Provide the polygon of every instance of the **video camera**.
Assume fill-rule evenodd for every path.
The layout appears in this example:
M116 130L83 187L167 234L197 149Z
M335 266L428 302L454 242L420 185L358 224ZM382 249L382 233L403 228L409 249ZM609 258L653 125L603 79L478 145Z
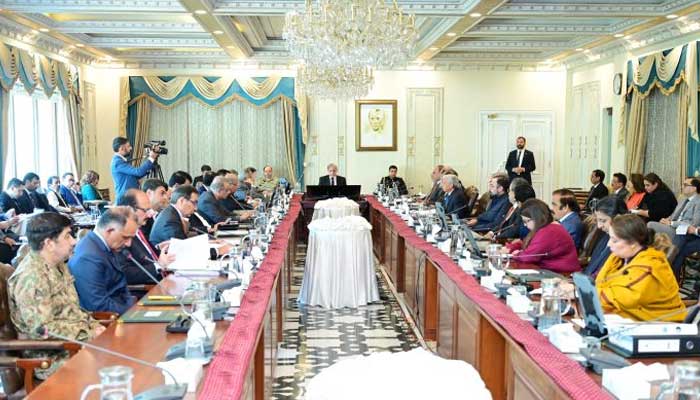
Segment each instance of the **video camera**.
M144 144L144 148L155 152L158 154L163 155L167 155L168 153L168 149L164 147L162 147L166 145L166 141L164 140L153 140L149 141ZM159 147L157 152L154 149L155 147Z

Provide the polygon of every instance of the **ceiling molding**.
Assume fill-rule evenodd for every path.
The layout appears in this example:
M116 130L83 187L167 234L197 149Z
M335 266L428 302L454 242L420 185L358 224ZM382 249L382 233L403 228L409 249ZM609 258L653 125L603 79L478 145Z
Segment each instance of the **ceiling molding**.
M563 50L571 48L571 42L567 41L532 41L510 40L472 40L468 41L456 41L443 51L469 51L492 50Z
M239 23L243 29L242 33L249 41L251 47L256 48L261 48L268 44L268 40L265 31L258 17L252 16L234 16L234 26L240 31L241 31L236 24Z
M171 48L215 48L220 49L216 41L210 37L196 38L170 38L166 37L150 38L135 37L121 38L107 37L105 38L93 38L90 42L90 46L105 47L134 48L152 48L156 47ZM188 53L181 53L183 56Z
M258 1L218 0L214 2L214 14L237 15L282 15L290 11L297 10L297 11L304 10L305 5L303 1L266 0ZM398 1L399 6L406 12L418 15L447 16L463 16L464 13L472 8L479 0L460 0L436 2L417 0L419 1Z
M162 34L170 34L205 33L204 29L198 23L162 22L122 21L66 21L53 29L65 33L92 33L115 34L149 34L153 33Z
M178 0L99 0L99 11L94 12L101 13L141 13L145 12L154 13L162 13L183 12L185 11ZM3 0L2 4L2 8L16 12L31 13L84 13L91 2L83 0L53 0L33 1L29 2L25 0Z
M623 18L652 17L680 8L686 7L694 4L696 0L678 0L670 1L661 5L647 4L634 4L616 3L612 0L607 4L583 4L572 1L566 4L528 3L513 3L505 4L493 13L493 16L500 17L549 17L553 16L578 17L614 16Z

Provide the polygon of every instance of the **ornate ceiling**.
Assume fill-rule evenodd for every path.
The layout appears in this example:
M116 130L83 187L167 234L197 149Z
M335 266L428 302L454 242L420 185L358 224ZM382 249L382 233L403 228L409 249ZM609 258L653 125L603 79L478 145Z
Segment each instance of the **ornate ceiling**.
M304 0L273 0L251 1L220 0L4 0L0 4L0 36L10 41L34 43L41 48L85 62L128 67L241 65L270 66L288 65L294 62L287 55L282 37L285 11L303 8ZM700 3L695 0L445 0L401 0L400 4L405 11L416 14L420 35L415 64L535 65L592 61L606 53L643 46L659 36L700 35Z

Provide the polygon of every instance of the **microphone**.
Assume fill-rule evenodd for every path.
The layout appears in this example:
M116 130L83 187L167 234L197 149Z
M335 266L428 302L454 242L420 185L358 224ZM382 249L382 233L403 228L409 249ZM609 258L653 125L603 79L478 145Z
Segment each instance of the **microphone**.
M453 210L448 213L446 211L446 214L453 215L451 214L456 214L457 212L462 210L463 209L468 207L468 204L466 204L460 207L455 210Z
M41 326L36 328L35 332L42 337L52 337L100 352L101 352L139 364L159 370L167 374L173 380L174 384L166 384L160 385L146 391L135 397L146 399L158 398L177 399L183 399L187 391L187 385L178 383L173 374L165 368L160 367L155 364L120 353L109 349L73 339L48 330L45 326Z
M501 228L494 232L494 239L501 233L506 230L516 225L514 222L513 224L511 224Z
M215 236L211 234L207 231L205 231L193 226L190 223L189 230L194 232L207 235L209 239L213 240L217 240L216 236Z
M129 249L125 248L121 250L121 252L125 257L131 261L143 272L148 276L150 280L154 282L157 286L159 286L161 282L154 277L146 268L133 257L133 255ZM150 258L147 257L148 260L151 261Z

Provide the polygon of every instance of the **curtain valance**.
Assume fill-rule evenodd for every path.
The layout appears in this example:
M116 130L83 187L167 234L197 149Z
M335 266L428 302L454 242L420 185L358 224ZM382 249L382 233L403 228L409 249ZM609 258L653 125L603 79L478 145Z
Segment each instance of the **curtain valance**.
M57 88L64 98L72 94L78 95L78 76L77 69L71 65L53 59L2 43L0 43L0 84L5 91L11 90L15 83L20 80L28 93L32 94L39 85L48 97L52 96Z

